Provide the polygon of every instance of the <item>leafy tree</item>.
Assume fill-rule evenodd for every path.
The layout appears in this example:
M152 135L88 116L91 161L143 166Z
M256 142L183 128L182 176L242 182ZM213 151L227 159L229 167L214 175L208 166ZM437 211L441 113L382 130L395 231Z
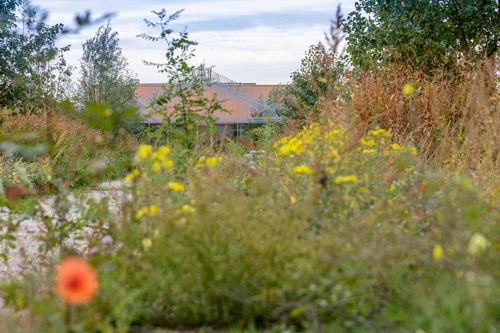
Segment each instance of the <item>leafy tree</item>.
M133 76L128 69L128 64L126 59L123 55L119 44L118 32L113 31L109 21L106 25L99 27L94 37L86 41L83 45L83 56L81 62L81 75L79 91L79 100L82 105L90 103L95 103L108 104L112 110L117 112L135 106L135 81Z
M146 40L165 43L167 49L165 53L166 63L157 63L145 61L146 64L157 68L160 73L165 73L168 78L163 93L153 101L152 106L163 115L164 122L171 124L173 129L182 127L182 140L189 149L193 146L197 131L198 125L205 125L212 132L215 128L215 119L212 114L222 107L215 97L210 100L204 96L205 85L210 83L205 80L206 75L200 75L198 68L190 64L195 55L194 48L198 43L190 39L186 30L177 33L169 28L168 24L178 18L184 10L180 10L167 17L165 9L158 12L153 11L159 21L144 20L147 26L161 31L156 35L142 34L138 36ZM171 109L165 110L168 103L172 105Z
M497 53L500 40L500 6L496 0L406 0L402 1L386 0L361 0L356 2L354 11L349 14L343 30L348 33L348 51L352 64L364 70L384 62L388 63L395 62L404 64L431 72L437 68L446 67L450 68L460 62L469 61L473 63L484 56L492 57Z
M291 119L302 121L309 117L318 118L317 107L322 97L328 95L331 89L331 84L335 79L336 72L335 59L335 53L326 47L321 42L310 46L301 62L301 67L290 74L291 84L276 87L272 90L268 98L271 103L276 107L279 116Z
M291 74L291 83L289 87L289 93L294 97L285 102L290 109L309 114L314 113L315 109L321 97L327 94L334 74L334 64L335 54L321 43L310 46L301 62L301 67Z
M0 6L0 106L9 106L27 109L35 109L51 105L63 92L64 83L70 78L71 69L66 63L63 56L64 52L68 51L69 47L56 47L56 39L63 31L63 24L58 24L50 26L45 23L47 14L34 7L30 6L28 2L15 0L5 0Z

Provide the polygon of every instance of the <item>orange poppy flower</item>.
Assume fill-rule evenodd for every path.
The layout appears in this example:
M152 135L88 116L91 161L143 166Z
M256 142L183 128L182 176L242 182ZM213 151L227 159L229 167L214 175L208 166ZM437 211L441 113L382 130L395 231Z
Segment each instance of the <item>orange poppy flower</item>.
M98 280L96 271L91 265L81 258L77 257L68 257L61 261L56 270L56 278L55 291L65 303L74 305L81 304L85 304L90 302L96 294L98 286Z

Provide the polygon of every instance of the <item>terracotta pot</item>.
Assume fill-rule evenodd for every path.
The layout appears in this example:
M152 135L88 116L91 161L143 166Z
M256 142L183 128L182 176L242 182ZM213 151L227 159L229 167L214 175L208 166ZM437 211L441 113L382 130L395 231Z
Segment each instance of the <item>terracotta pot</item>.
M33 191L32 191L27 187L25 185L15 184L5 188L4 193L5 197L9 200L15 201L18 200L25 198L31 195L33 195Z

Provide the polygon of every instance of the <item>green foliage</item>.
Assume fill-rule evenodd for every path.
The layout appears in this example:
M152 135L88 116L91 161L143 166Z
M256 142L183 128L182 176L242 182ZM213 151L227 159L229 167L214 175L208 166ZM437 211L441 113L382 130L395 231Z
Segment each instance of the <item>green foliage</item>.
M256 148L261 149L269 148L273 140L277 136L281 129L274 123L265 123L267 124L257 126L246 130L244 133L244 137L249 138Z
M116 109L112 109L112 106L106 103L99 103L91 102L86 105L86 109L82 112L81 116L91 128L95 128L107 132L115 131L122 128L126 128L131 119L137 116L137 108L133 106L130 106L126 108Z
M293 135L276 139L278 130L269 124L247 132L261 150L243 154L241 145L231 144L224 153L198 147L192 124L212 123L209 110L216 110L202 95L203 82L192 76L195 68L188 66L194 44L185 32L176 37L165 25L181 13L167 17L164 11L157 13L160 23L146 22L152 27L161 27L160 35L142 37L167 43L167 63L156 66L173 78L155 104L160 109L176 99L173 122L186 135L169 147L141 145L132 159L130 151L134 141L112 132L121 125L128 111L114 111L109 104L91 103L81 115L90 127L65 113L51 110L41 114L1 112L0 194L7 194L8 186L21 184L31 190L34 184L50 184L52 196L30 192L30 199L16 200L0 195L0 260L12 260L23 229L31 229L37 247L28 252L18 249L17 266L31 265L0 283L0 292L7 311L0 311L0 332L164 332L209 327L202 331L255 332L498 332L500 313L500 217L497 174L474 168L473 174L492 184L487 190L475 186L468 178L426 165L406 135L395 136L380 128L353 133L323 118ZM67 254L85 256L98 272L100 289L91 304L68 306L53 293L55 266ZM322 100L337 82L336 67L323 67L323 60L330 59L325 48L317 47L296 74L295 96L311 108L305 120L320 118ZM494 113L473 88L466 104L480 122L462 123L471 127L459 140L474 140L468 132L494 133ZM125 169L130 171L118 191L74 191L74 187L84 187L108 177L122 177ZM389 99L400 108L400 77L395 82L397 93L374 94L374 99L361 98L377 111L390 105ZM469 158L498 160L484 152L495 137L490 135ZM403 92L405 103L414 103L423 85L414 84L408 96ZM387 91L367 80L363 90ZM403 118L395 112L393 127L404 126ZM37 144L44 148L38 156L31 156ZM497 96L487 95L487 103L495 103ZM4 3L15 8L16 0ZM161 127L155 139L162 140ZM424 103L433 99L418 96ZM367 120L358 125L370 127ZM490 118L482 116L483 108Z
M470 61L474 63L485 56L492 57L497 53L500 39L499 12L498 2L494 0L463 0L429 1L425 0L411 1L390 1L362 0L355 3L355 11L350 13L343 27L347 35L348 51L352 64L363 69L374 68L382 63L402 63L414 69L418 68L429 73L440 68L453 68L456 64Z
M350 136L336 125L314 125L293 136L283 138L262 154L252 167L239 155L205 155L194 158L181 147L154 147L142 145L136 153L134 169L126 179L130 187L124 190L130 197L121 208L121 214L107 214L103 203L89 207L87 225L98 224L88 238L89 259L99 271L100 287L98 296L93 302L73 312L72 325L76 331L127 332L134 327L181 328L194 327L253 327L259 331L278 323L270 332L303 331L377 332L382 331L406 332L443 330L493 332L499 323L498 238L500 212L493 202L466 179L421 169L413 147L395 144L386 130L374 129L361 139ZM23 284L3 284L3 294L10 308L30 309L32 323L41 331L64 331L64 305L53 296L46 286L51 284L50 272L25 279ZM479 250L470 250L474 235L482 235L488 242ZM55 235L78 229L80 219L62 230L56 229ZM434 254L437 245L443 248L440 257Z
M99 27L94 37L86 41L83 45L83 54L81 64L81 75L79 93L79 97L80 103L84 106L89 103L108 104L113 112L120 112L135 106L135 85L133 77L127 68L128 64L119 47L118 33L113 31L109 21L107 25Z
M9 0L0 4L0 106L8 106L32 110L53 105L54 101L64 96L64 90L71 74L71 68L67 66L63 56L64 52L68 51L69 47L56 47L56 39L63 31L63 24L58 24L51 26L45 23L47 15L27 2Z
M177 37L173 30L169 28L168 24L179 17L182 11L178 11L168 17L164 9L159 12L153 12L160 21L155 22L145 19L146 25L151 28L160 30L158 35L143 34L139 36L146 40L165 43L167 47L165 54L166 63L156 63L145 61L146 64L157 68L159 72L168 75L168 82L164 88L163 94L157 97L152 104L157 113L161 114L165 123L170 126L169 132L173 137L180 136L180 140L187 148L192 148L198 131L198 126L206 126L210 134L215 133L215 119L212 113L222 108L215 96L210 99L204 96L204 85L208 83L203 81L203 76L197 74L196 67L189 64L194 56L194 47L198 43L189 39L187 31L179 32ZM167 109L167 104L171 104L171 108ZM181 127L181 132L176 128Z
M121 113L112 113L107 106L96 105L84 114L85 123L65 112L47 112L39 111L20 115L6 109L0 111L0 117L3 122L2 130L0 134L0 150L2 154L0 166L0 179L6 187L13 185L27 186L32 189L34 184L39 195L48 191L56 190L52 183L58 181L60 177L64 183L74 188L92 184L101 179L114 179L123 175L130 162L131 152L136 143L128 134L113 130L112 126L119 128L126 117Z
M277 111L279 115L289 119L293 119L303 121L307 119L311 121L318 121L320 116L319 105L322 99L334 97L329 95L331 95L334 85L340 78L343 68L342 64L336 62L336 52L322 43L319 43L314 45L310 46L301 62L301 67L290 75L291 83L286 86L275 88L271 93L269 98L278 105Z

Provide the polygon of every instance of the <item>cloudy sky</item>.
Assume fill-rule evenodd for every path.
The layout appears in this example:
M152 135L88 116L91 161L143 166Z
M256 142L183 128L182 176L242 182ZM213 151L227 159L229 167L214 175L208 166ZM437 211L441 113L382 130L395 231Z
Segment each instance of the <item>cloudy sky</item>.
M286 83L289 79L289 74L299 66L300 60L309 45L324 40L324 32L328 30L330 20L334 16L337 4L341 1L343 12L347 13L353 9L354 0L162 0L32 0L33 4L49 11L49 23L63 23L71 25L75 14L91 9L94 17L110 12L117 12L111 21L113 28L119 33L120 44L132 70L142 82L161 82L166 80L152 68L144 65L142 60L161 61L163 53L162 45L142 40L136 36L146 31L143 18L155 19L151 11L165 8L169 13L181 9L186 9L173 26L176 30L186 27L193 39L199 42L196 51L196 62L215 66L215 71L238 82L273 83ZM85 29L78 34L65 37L60 41L61 45L70 44L72 49L67 55L70 64L78 67L81 56L81 44L95 33L97 26L92 26Z

